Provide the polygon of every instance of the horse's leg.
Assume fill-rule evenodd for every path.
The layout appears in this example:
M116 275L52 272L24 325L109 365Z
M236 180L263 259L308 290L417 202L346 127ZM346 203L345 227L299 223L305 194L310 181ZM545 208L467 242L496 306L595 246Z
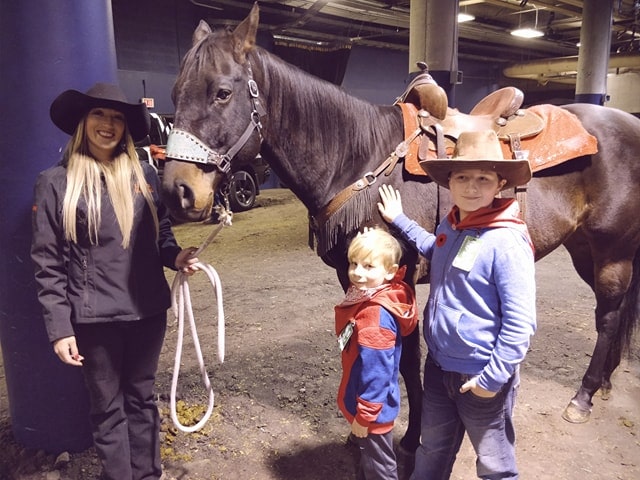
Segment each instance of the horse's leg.
M413 454L418 447L420 441L421 419L421 410L423 390L422 381L420 373L421 361L420 338L420 329L419 324L410 335L403 337L403 348L400 363L400 372L404 380L407 393L409 410L408 421L408 426L406 431L400 442L400 446L408 453Z
M631 283L626 292L619 308L619 321L618 332L611 346L607 360L605 364L603 375L602 384L600 388L600 392L602 400L608 400L612 389L611 376L619 365L623 354L629 347L634 330L640 316L640 305L638 301L640 297L640 251L637 251L633 261L633 269L631 279Z
M595 313L597 337L593 353L580 387L564 411L562 417L571 423L583 423L589 420L592 406L592 397L603 384L610 390L610 375L619 363L620 349L611 349L618 343L620 330L620 305L629 287L631 279L633 258L619 258L620 251L615 252L616 260L612 260L613 253L595 249L593 261L585 255L584 243L578 241L567 245L576 269L582 278L593 286L596 298L596 309ZM587 267L593 265L592 270Z
M613 365L619 364L619 359L613 363L610 359L611 348L619 329L620 324L618 307L620 302L600 299L597 300L596 319L597 341L590 362L580 387L564 411L562 417L572 423L586 423L589 419L592 406L592 396L604 385L607 395L611 388L610 377L612 371L608 371Z
M611 376L620 363L622 355L622 346L620 342L614 341L610 348L608 357L605 363L603 371L603 376L600 388L600 397L603 400L609 400L612 388ZM619 324L618 329L622 328Z
M411 459L407 472L413 471L413 456L420 443L421 427L421 415L423 388L421 374L421 331L419 321L412 333L402 338L402 351L399 368L405 384L409 409L407 430L400 441L400 446L403 453L410 455ZM401 262L407 266L405 281L412 286L415 292L417 261L417 255L413 253L406 253Z

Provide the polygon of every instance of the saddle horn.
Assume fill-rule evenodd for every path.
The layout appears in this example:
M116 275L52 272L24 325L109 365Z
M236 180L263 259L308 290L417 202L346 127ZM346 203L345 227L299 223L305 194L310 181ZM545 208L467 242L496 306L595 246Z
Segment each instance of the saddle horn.
M416 62L421 71L409 84L402 95L396 99L394 104L403 103L412 103L419 109L425 110L438 119L444 120L446 116L448 107L448 98L446 92L442 89L428 72L428 65L424 62Z

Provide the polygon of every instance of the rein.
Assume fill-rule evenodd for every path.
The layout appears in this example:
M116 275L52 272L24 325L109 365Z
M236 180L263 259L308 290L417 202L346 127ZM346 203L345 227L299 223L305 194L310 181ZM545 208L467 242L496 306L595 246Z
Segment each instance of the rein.
M172 159L208 165L213 165L225 175L230 171L232 159L244 146L256 129L262 142L262 129L261 118L267 113L259 100L259 90L257 84L253 79L251 66L248 61L248 88L252 106L249 122L243 133L233 146L228 149L226 153L222 154L212 149L203 141L194 135L184 130L176 128L172 129L167 140L166 157Z
M214 405L214 394L204 361L195 323L187 274L178 271L171 286L172 304L172 309L178 321L178 335L170 395L170 412L173 423L180 431L191 433L200 430L206 423L212 414ZM182 353L182 349L184 338L184 322L185 310L188 315L191 334L204 386L209 393L209 397L207 409L201 420L196 425L188 426L181 424L178 418L176 404L176 396ZM221 285L220 279L216 271L211 265L199 262L195 264L198 268L206 273L214 291L218 308L217 316L218 320L218 361L223 364L225 352L225 327ZM210 234L200 247L192 255L197 257L212 241L221 230L224 225L231 225L231 214L224 211L219 212L220 223Z

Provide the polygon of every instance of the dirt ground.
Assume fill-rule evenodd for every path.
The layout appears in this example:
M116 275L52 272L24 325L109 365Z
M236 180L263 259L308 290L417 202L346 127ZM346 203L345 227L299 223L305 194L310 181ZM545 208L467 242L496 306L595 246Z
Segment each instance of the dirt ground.
M212 289L203 273L191 278L191 292L205 359L216 396L213 415L202 431L188 434L177 431L170 420L168 404L177 334L176 323L171 320L158 377L159 402L163 413L163 462L167 473L179 480L215 480L354 479L357 454L347 442L348 425L338 414L335 397L340 374L339 353L333 333L333 307L343 295L334 273L307 246L306 210L286 189L263 190L256 209L235 215L233 226L225 228L199 258L215 267L222 281L226 327L226 358L220 365L216 355L216 311ZM516 408L519 465L522 480L640 479L640 342L636 341L630 359L625 359L614 375L614 390L608 402L596 397L590 422L575 426L561 419L561 412L574 393L587 366L595 339L593 314L594 300L588 288L578 279L564 250L559 250L537 264L539 328L522 369L522 383ZM11 480L82 480L95 478L99 470L93 449L72 455L54 469L54 456L26 450L13 442L8 415L4 379L0 377L0 478ZM182 421L207 402L190 336L186 336L177 398L187 402ZM176 225L175 232L183 246L198 246L212 230L211 224ZM451 477L456 480L475 478L474 455L466 439ZM405 398L395 435L399 439L405 429L407 409ZM428 285L418 285L418 299L422 307L428 294Z

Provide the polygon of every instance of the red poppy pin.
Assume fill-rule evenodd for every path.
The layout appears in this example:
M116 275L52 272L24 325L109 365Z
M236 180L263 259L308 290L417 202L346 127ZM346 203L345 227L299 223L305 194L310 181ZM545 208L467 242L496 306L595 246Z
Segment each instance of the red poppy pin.
M442 233L438 235L436 239L436 246L439 247L443 246L445 244L447 236L443 233Z

